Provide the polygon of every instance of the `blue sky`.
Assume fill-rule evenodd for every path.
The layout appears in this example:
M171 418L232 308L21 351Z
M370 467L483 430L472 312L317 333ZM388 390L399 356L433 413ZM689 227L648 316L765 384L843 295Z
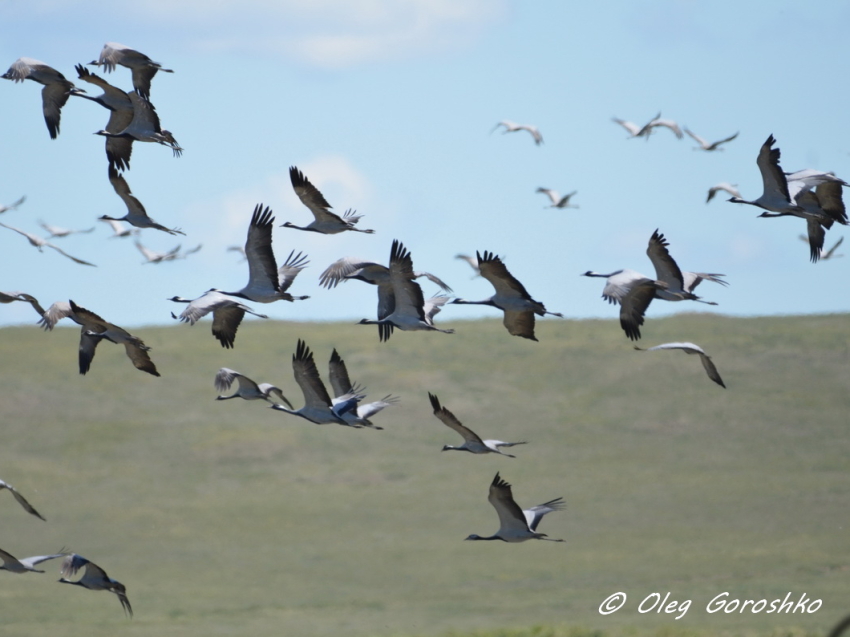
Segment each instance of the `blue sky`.
M165 146L136 143L126 179L153 219L188 233L184 239L145 229L139 239L155 251L203 244L202 250L185 261L145 266L130 239L114 239L97 216L125 214L108 181L102 138L91 134L104 127L109 113L96 104L73 97L63 110L60 137L50 140L41 115L39 85L0 82L1 205L28 196L21 208L0 215L1 222L41 235L37 220L70 228L97 227L94 233L54 240L65 251L98 264L97 269L77 265L48 249L41 255L18 235L0 227L0 290L32 293L45 305L70 298L122 326L171 323L169 296L196 297L209 288L238 289L247 281L247 266L225 247L243 243L253 207L258 201L272 207L278 220L304 225L312 218L289 186L288 166L297 165L339 212L352 207L365 215L359 224L377 233L324 236L277 227L273 238L279 262L293 249L308 253L311 263L289 290L310 300L254 307L284 320L353 320L375 316L375 289L354 281L328 291L318 287L318 275L334 259L350 255L386 263L393 238L410 248L416 269L434 272L467 299L485 299L493 289L453 255L488 250L504 256L510 271L547 307L570 318L618 316L600 297L603 281L578 276L588 269L607 272L626 267L653 274L644 250L651 233L660 228L682 270L725 273L729 288L705 282L698 291L719 306L655 301L647 317L685 311L718 311L732 316L847 311L850 304L845 274L850 257L810 264L800 219L757 219L758 209L725 202L725 196L705 204L706 190L720 180L737 184L746 199L762 193L755 157L768 134L775 135L785 171L817 167L850 179L850 149L846 141L846 100L836 65L847 58L848 4L828 2L815 16L791 2L510 2L495 0L312 0L216 2L5 0L0 3L0 62L4 69L20 56L38 58L75 80L74 65L96 59L105 41L126 43L176 71L155 77L150 94L163 123L186 150L177 160ZM722 152L704 153L662 129L648 141L627 138L612 116L643 123L659 112L711 140L741 132ZM527 133L490 133L502 119L537 125L546 143L536 147ZM539 186L576 194L579 210L550 210ZM0 305L0 325L33 322L35 317L28 305ZM436 320L497 315L493 309L452 306ZM120 88L131 89L128 69L109 74L90 68ZM846 232L838 225L826 235L828 247Z

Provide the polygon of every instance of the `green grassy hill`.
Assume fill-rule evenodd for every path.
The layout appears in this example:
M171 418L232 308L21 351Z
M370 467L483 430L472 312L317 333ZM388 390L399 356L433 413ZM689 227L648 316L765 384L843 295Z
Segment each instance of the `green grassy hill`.
M59 562L47 562L44 575L0 573L0 618L5 636L331 636L533 635L650 634L823 634L850 606L850 315L744 319L702 314L650 320L641 346L673 340L693 340L713 356L728 390L711 383L697 359L679 352L635 352L614 321L544 321L538 325L539 344L508 336L499 320L449 323L456 335L396 332L387 344L378 343L376 328L346 324L244 323L232 351L222 349L209 333L209 323L132 330L150 345L161 379L134 370L120 347L103 342L87 377L77 374L77 327L43 333L35 327L0 328L2 431L0 478L14 484L49 521L29 517L6 492L0 492L0 547L19 557L49 553L65 546L89 558L126 585L136 618L126 620L114 595L57 584ZM252 401L214 401L213 376L222 365L279 386L298 408L302 403L289 363L299 337L312 348L324 378L333 346L374 400L392 392L403 400L374 418L384 432L314 425ZM486 493L496 471L511 483L519 505L529 506L563 495L568 508L545 517L540 530L567 543L463 542L468 534L490 535L499 525ZM431 415L429 390L463 422L486 437L530 441L511 458L439 451L461 439ZM811 615L705 612L708 601L723 591L739 599L822 598L822 609ZM639 602L654 592L693 602L685 616L638 611ZM627 605L613 615L599 615L599 603L618 590L628 593ZM533 626L565 627L512 633Z

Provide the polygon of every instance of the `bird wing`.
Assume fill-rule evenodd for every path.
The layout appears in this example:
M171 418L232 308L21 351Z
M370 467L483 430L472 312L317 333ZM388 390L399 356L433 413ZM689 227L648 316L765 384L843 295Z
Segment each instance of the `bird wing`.
M72 312L68 315L77 322L85 327L97 332L101 332L110 329L122 329L106 321L95 313L76 304L73 300L69 300L69 307Z
M46 242L44 245L55 250L64 256L79 264L91 266L96 268L95 264L88 262L73 256L65 252L65 251L49 242Z
M233 381L238 378L242 378L242 375L238 372L229 368L220 368L215 377L214 384L216 390L220 393L227 391L231 388Z
M38 247L43 245L47 243L43 238L36 236L19 229L0 222L0 226L4 227L24 236L29 240L31 244Z
M245 245L245 252L249 268L249 279L247 287L266 290L276 292L280 291L277 266L272 247L272 231L274 219L271 209L266 205L265 209L262 204L256 204L249 228Z
M523 337L535 341L539 340L535 336L534 330L535 324L535 316L533 310L525 310L521 311L511 310L504 310L503 323L511 335Z
M533 126L529 125L523 125L518 127L523 130L525 130L530 133L534 140L536 145L539 145L543 143L543 139L541 134L537 128Z
M826 253L822 255L822 259L828 259L832 257L837 249L842 243L844 239L843 235Z
M106 136L105 147L106 153L109 164L119 170L129 169L129 166L134 138L130 135L119 137ZM117 109L110 111L110 116L105 128L107 133L120 134L131 124L133 117L133 109Z
M691 292L704 280L706 280L720 284L724 286L729 286L728 282L720 278L727 275L716 273L705 273L683 272L684 291Z
M79 353L78 357L79 369L80 374L85 374L89 371L91 364L96 352L96 348L102 339L94 336L86 334L87 328L83 327L81 330L81 336L79 346Z
M790 202L790 198L786 176L780 167L779 162L781 154L779 148L771 148L775 141L774 135L770 135L761 148L757 160L757 164L761 173L763 184L763 190L765 194L772 192L776 193L784 197L786 201Z
M545 514L552 512L562 510L566 507L563 502L563 498L560 497L523 511L524 516L530 530L534 532Z
M311 351L304 341L299 339L297 345L296 352L293 356L292 362L295 379L302 391L306 406L332 408L332 401L320 377Z
M161 375L157 370L148 353L149 347L145 346L143 342L136 336L124 341L125 350L127 355L137 369L158 377Z
M623 120L612 116L612 121L620 125L624 128L633 136L637 136L643 129L635 124L629 121Z
M143 131L148 132L152 131L158 133L162 133L161 123L155 108L151 103L136 91L130 91L128 95L133 106L133 119L125 131L131 135Z
M366 420L387 407L395 404L401 399L390 394L379 401L357 406L357 417Z
M71 577L75 576L80 568L90 563L89 560L75 553L71 553L66 555L60 567L60 574L64 577Z
M737 138L739 132L736 132L736 133L728 137L721 140L717 141L712 144L713 147L716 148L720 145L731 141Z
M455 417L453 413L441 405L437 396L429 393L429 396L433 410L434 415L444 424L455 431L463 437L466 442L475 442L483 444L482 439L470 429L466 427Z
M124 177L111 165L108 167L108 178L115 192L122 200L125 204L131 216L139 216L148 217L145 208L137 198L133 196L128 183Z
M344 225L346 222L340 217L329 210L332 206L327 202L322 194L303 174L296 166L290 166L290 177L293 189L301 201L313 214L317 221L328 221L335 220Z
M395 307L394 311L416 317L425 323L424 298L420 285L413 280L413 268L411 254L398 240L394 240L392 245L390 263L390 275L393 293L395 300ZM379 295L379 305L381 300Z
M243 305L235 302L223 302L213 309L213 320L211 330L215 338L220 341L221 345L225 348L233 348L237 330L243 319L247 308ZM266 318L268 318L264 315L257 315Z
M656 272L656 278L665 283L671 288L675 290L684 290L684 285L683 276L678 266L667 250L668 243L663 234L659 233L656 229L649 241L646 253L653 264Z
M577 191L573 191L560 198L556 205L559 207L567 207L571 197L578 193ZM576 207L578 206L573 206Z
M56 554L43 555L37 556L33 556L21 559L20 562L26 566L32 567L43 562L65 556L65 553L58 553Z
M0 481L0 489L7 488L19 504L23 507L25 511L43 520L47 521L15 488L1 480Z
M516 503L513 498L510 484L500 478L499 474L497 473L489 489L488 500L496 510L500 521L499 535L507 531L526 532L530 530L524 513Z
M541 187L537 189L537 192L541 192L546 194L549 198L552 204L553 205L557 205L559 201L559 197L557 192L551 189Z
M150 98L150 91L151 81L159 69L155 66L134 66L132 69L132 82L135 90L146 100Z
M385 268L385 266L360 259L356 257L342 257L328 266L321 274L319 280L321 286L330 289L337 286L339 282L345 279L349 275L367 266L375 266Z
M235 377L239 385L240 389L249 390L253 390L258 393L262 393L257 383L251 379L241 374L236 373Z
M292 284L297 276L309 263L307 256L300 252L296 255L293 249L284 263L278 270L278 276L279 290L282 292L286 291Z
M70 317L73 312L69 303L63 301L59 301L52 304L43 314L42 318L38 323L47 331L52 330L58 321L64 318Z
M44 118L51 138L55 139L59 133L61 113L61 109L65 104L69 98L73 85L69 82L57 82L46 85L42 90L42 105Z
M0 559L6 564L11 564L20 563L20 561L12 555L4 550L0 549Z
M1 213L16 209L18 207L26 200L26 196L22 196L20 199L13 203L8 205L0 205L0 213Z
M705 370L710 379L724 388L726 387L715 366L711 358L704 353L700 353L700 359Z
M835 181L827 181L816 186L815 191L820 209L835 221L843 225L847 225L848 219L843 199L842 183Z
M807 230L810 249L810 259L812 263L816 263L820 258L825 239L825 230L821 223L817 219L811 218L806 218Z
M445 283L440 279L434 275L430 273L426 272L415 272L414 275L415 278L425 277L426 278L440 287L444 291L450 294L453 292L452 288Z
M645 279L636 283L621 301L620 318L620 324L626 335L632 340L639 340L641 336L639 327L644 324L644 315L646 310L655 296L656 289L660 287L656 281Z
M691 131L685 126L684 132L692 138L699 144L702 149L708 149L709 144L706 140L697 135Z
M494 287L498 295L502 296L531 298L522 284L514 277L510 273L500 258L493 253L484 250L483 254L476 252L481 276L491 283Z
M353 391L352 386L344 360L339 355L336 349L334 349L329 362L329 380L335 397L339 397Z
M165 256L161 253L152 251L144 246L137 240L134 243L135 247L140 251L148 262L160 260Z

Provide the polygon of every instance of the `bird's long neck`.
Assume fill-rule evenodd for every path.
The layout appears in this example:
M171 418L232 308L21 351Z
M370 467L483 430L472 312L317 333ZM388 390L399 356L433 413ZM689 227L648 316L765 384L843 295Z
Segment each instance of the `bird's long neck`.
M622 270L619 270L612 273L607 274L592 272L587 272L582 275L584 276L591 277L604 278L608 278L622 272Z
M496 306L492 299L488 299L477 301L473 301L457 298L451 301L451 302L455 304L470 304Z
M762 208L760 205L754 202L745 200L739 197L734 196L727 200L728 201L734 203L752 205L758 207Z

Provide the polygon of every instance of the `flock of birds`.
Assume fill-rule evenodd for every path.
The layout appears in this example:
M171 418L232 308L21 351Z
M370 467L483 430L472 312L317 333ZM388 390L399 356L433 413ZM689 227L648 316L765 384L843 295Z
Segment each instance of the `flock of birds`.
M173 73L143 54L118 43L106 43L98 59L88 63L112 73L118 65L131 69L133 90L126 93L78 64L78 78L104 91L99 97L90 97L54 69L32 58L19 58L2 77L19 83L26 79L42 84L42 109L51 139L59 134L61 108L72 95L94 101L109 110L109 122L97 133L105 138L108 180L127 208L125 217L100 217L113 224L114 236L125 236L144 228L176 235L184 232L155 222L132 193L123 173L129 170L133 142L151 142L168 146L176 157L183 153L172 133L162 128L150 97L151 80L159 71ZM501 311L508 334L537 342L535 317L563 317L534 298L494 252L485 250L459 256L494 287L494 295L475 301L450 296L454 291L433 273L415 270L411 254L401 241L393 240L387 264L344 256L328 266L318 279L327 290L354 279L377 288L377 318L363 318L359 324L377 325L379 342L387 342L396 330L454 333L435 324L434 317L451 304L474 304L491 306ZM238 329L246 314L268 319L248 304L303 301L310 297L288 292L309 262L305 254L292 250L279 266L271 243L275 218L270 207L257 203L250 218L244 247L236 246L248 263L248 282L239 290L210 289L193 299L174 295L168 300L185 305L181 313L171 317L193 325L211 313L213 337L225 348L234 348ZM266 382L259 383L238 371L223 366L213 379L219 400L239 399L269 403L270 408L314 423L380 430L372 418L400 400L391 394L366 404L363 386L351 381L345 362L335 348L329 360L330 393L322 380L311 349L299 338L292 360L293 376L303 395L303 406L296 410L281 388ZM834 174L808 169L786 174L779 166L780 153L771 135L760 149L757 160L764 186L760 197L746 201L731 184L719 184L709 191L708 202L721 190L731 193L731 202L757 206L765 210L761 217L795 216L806 220L811 261L833 257L838 244L824 253L824 233L835 223L847 225L841 189L849 185ZM649 239L646 252L655 271L654 277L627 268L608 273L584 272L584 276L606 278L602 298L620 307L620 325L631 341L640 339L646 311L653 300L701 302L716 306L693 293L702 280L727 286L724 274L682 271L671 255L666 237L656 229ZM33 307L46 331L65 318L81 326L78 357L79 373L89 373L98 345L104 340L123 346L130 361L139 370L154 376L161 376L143 340L71 300L55 302L45 310L33 295L22 292L0 292L0 303L27 302ZM499 516L499 531L488 537L469 535L467 540L497 540L513 543L531 539L557 541L536 530L545 514L563 509L562 497L523 510L512 497L511 485L497 473L489 487L488 499ZM42 572L35 567L46 561L62 558L60 582L115 593L127 613L133 615L125 587L93 562L68 551L19 559L0 549L1 569L15 573ZM281 227L328 235L345 232L376 233L358 226L363 216L349 209L340 216L301 170L292 165L289 172L292 189L314 218L304 226L287 221ZM526 443L481 438L429 393L434 416L464 439L460 446L445 445L442 449L516 457L504 450ZM712 359L696 343L671 341L641 351L680 350L699 357L708 377L720 387L726 387ZM679 139L684 135L678 124L659 115L642 126L614 118L633 137L649 138L657 129L667 128ZM180 245L166 253L154 253L135 241L147 263L160 263L186 257L202 247L180 253ZM65 253L47 240L0 222L1 226L23 235L37 248L49 247L82 265L94 265ZM538 146L544 141L537 127L503 121L495 126L505 133L527 131ZM563 196L548 188L539 188L555 209L577 208L570 202L576 191ZM739 133L711 143L684 128L704 152L719 151ZM0 480L0 490L8 490L29 514L45 520L15 488ZM65 230L40 222L52 239L90 230ZM440 292L426 299L418 279L424 278L440 288ZM0 209L0 214L14 210L24 203L23 198ZM84 575L78 580L68 580L84 568Z

